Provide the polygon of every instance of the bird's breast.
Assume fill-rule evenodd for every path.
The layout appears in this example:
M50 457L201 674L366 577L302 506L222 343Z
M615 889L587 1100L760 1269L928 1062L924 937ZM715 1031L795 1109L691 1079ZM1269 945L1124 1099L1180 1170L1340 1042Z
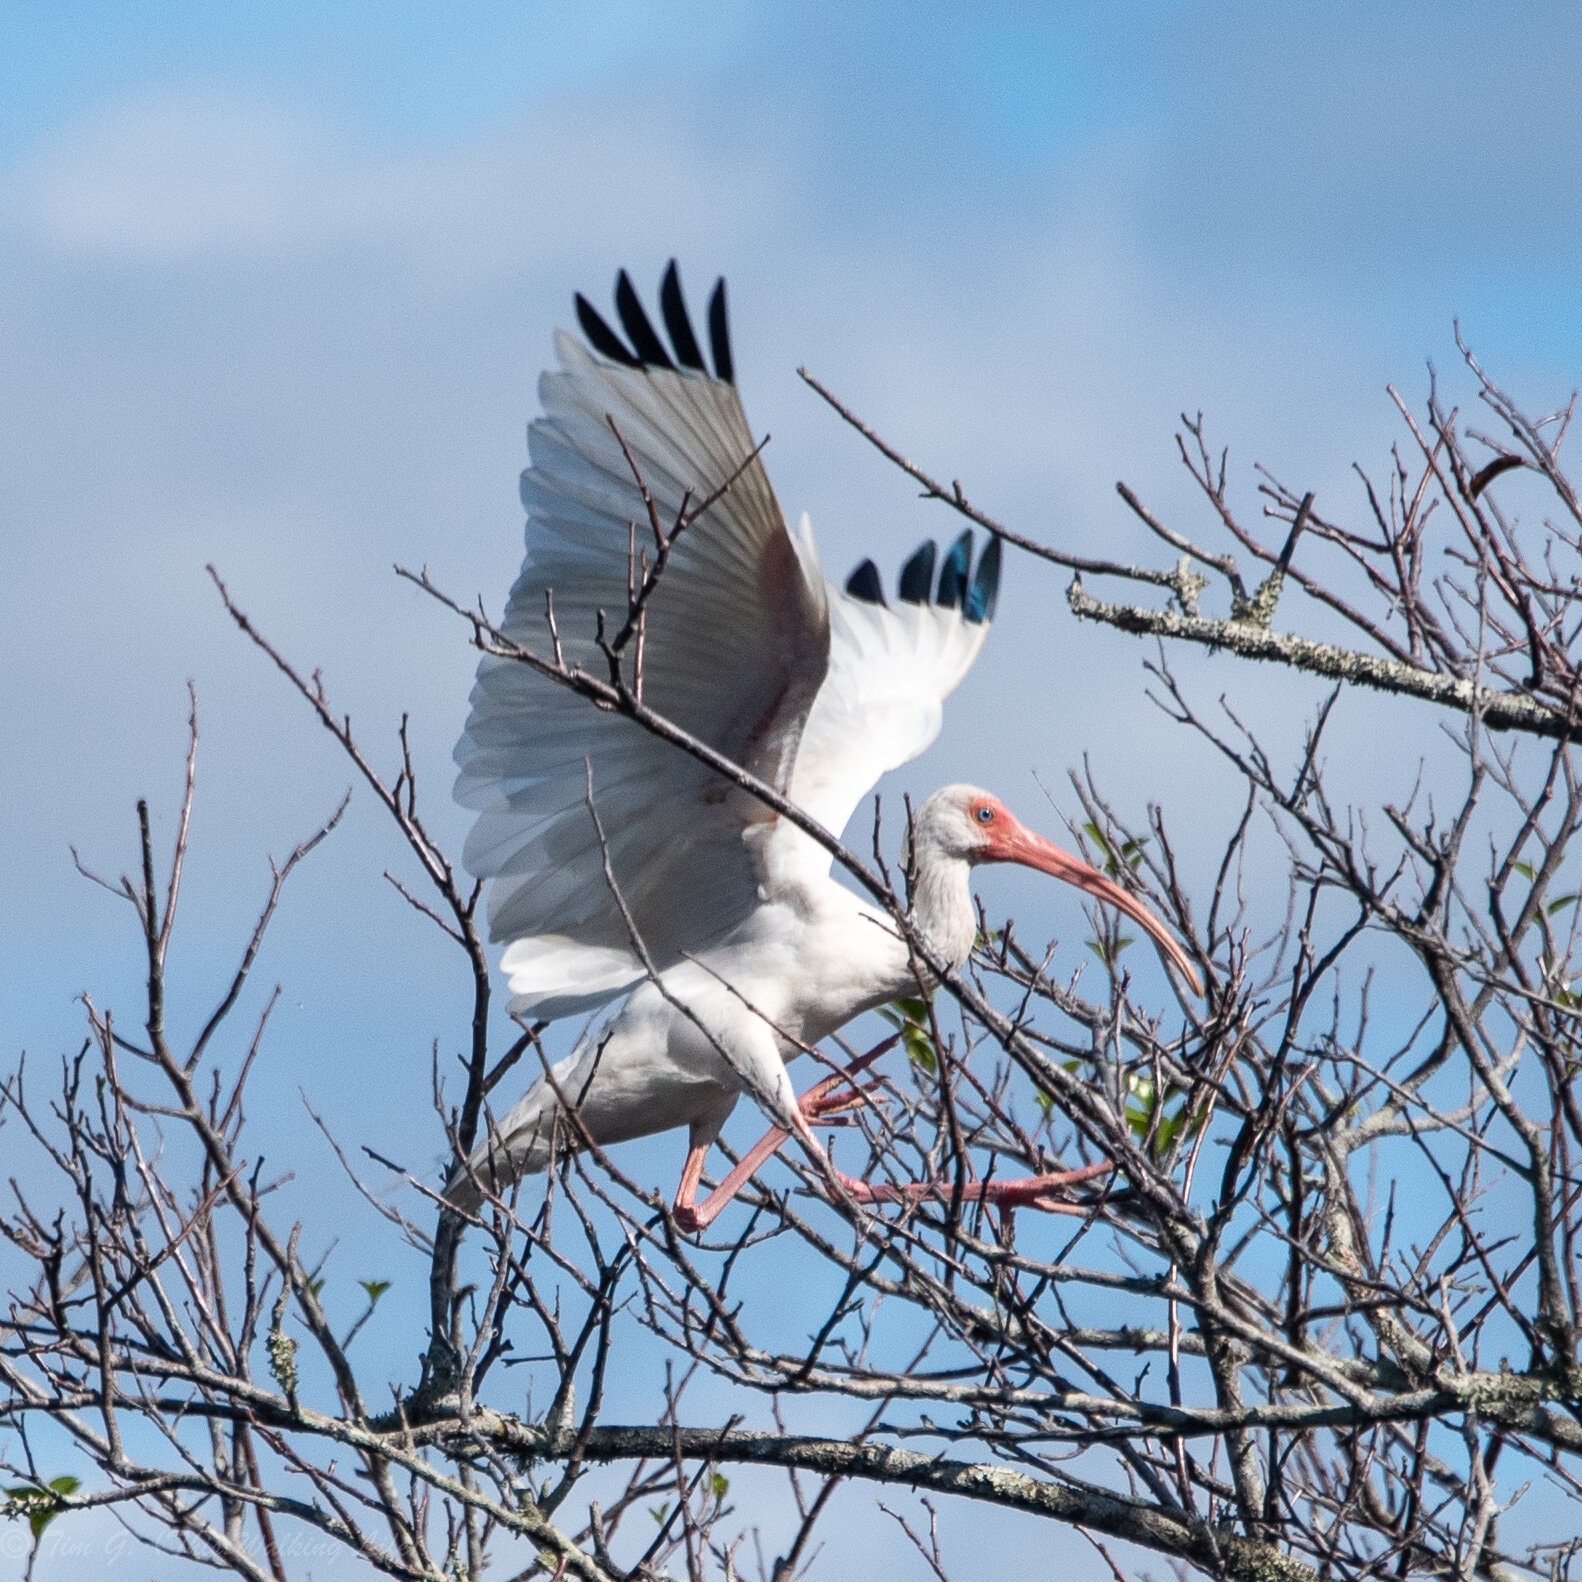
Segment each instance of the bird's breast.
M697 966L713 980L709 998L724 998L769 1023L787 1055L795 1054L797 1044L814 1044L862 1012L916 989L906 950L888 920L833 883L827 893L801 894L763 906L727 940L698 959Z

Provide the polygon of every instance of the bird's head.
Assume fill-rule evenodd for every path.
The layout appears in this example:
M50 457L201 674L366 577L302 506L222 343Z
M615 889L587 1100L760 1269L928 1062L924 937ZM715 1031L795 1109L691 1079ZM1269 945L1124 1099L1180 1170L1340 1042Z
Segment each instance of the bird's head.
M971 864L1015 859L1002 847L1009 833L1023 828L999 799L977 787L953 784L934 793L918 808L912 820L910 847L919 866L935 861L959 861Z
M1138 898L1083 860L1028 829L994 795L974 786L950 785L931 795L916 812L911 829L910 858L918 875L930 864L1011 862L1039 870L1075 886L1119 910L1146 930L1196 993L1202 995L1197 976L1179 942Z

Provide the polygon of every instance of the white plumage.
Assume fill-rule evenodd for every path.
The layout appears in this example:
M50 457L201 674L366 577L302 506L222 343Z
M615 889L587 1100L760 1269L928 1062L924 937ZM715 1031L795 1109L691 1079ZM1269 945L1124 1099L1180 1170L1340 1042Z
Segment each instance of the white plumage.
M470 871L492 881L488 917L519 1015L553 1019L626 999L513 1108L475 1158L471 1173L496 1190L547 1163L558 1121L562 1147L574 1144L555 1086L601 1145L687 1124L692 1144L678 1205L687 1221L705 1153L744 1088L783 1126L808 1135L783 1062L862 1012L916 988L909 953L888 918L834 881L825 848L674 746L511 660L484 658L458 753L457 799L479 813L463 854ZM634 549L655 553L634 464L667 532L689 505L724 493L681 533L645 615L641 690L645 704L780 791L837 834L881 775L920 753L939 733L943 702L977 658L992 614L1000 561L994 540L970 579L971 535L954 545L936 582L931 543L904 568L900 603L885 605L871 561L841 589L823 578L808 522L789 531L734 389L721 281L708 314L715 370L705 369L672 264L660 293L673 359L622 273L615 298L631 348L579 297L579 316L597 355L565 332L556 338L560 369L544 373L522 486L528 551L502 623L508 637L604 676L599 620L612 638L626 619ZM914 830L915 920L950 960L965 960L975 929L967 873L974 861L1017 860L1056 871L1138 916L1188 972L1178 947L1137 901L1063 852L1063 869L988 795L957 786L926 802ZM476 1204L479 1181L459 1176L448 1189L453 1202Z

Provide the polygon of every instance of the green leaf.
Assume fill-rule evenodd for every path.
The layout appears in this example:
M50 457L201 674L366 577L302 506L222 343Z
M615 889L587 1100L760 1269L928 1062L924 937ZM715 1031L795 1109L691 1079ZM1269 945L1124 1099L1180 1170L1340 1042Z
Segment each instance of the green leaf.
M1157 1106L1155 1083L1150 1076L1133 1070L1126 1075L1125 1086L1128 1093L1136 1102L1128 1102L1125 1113L1128 1127L1139 1140L1145 1137L1153 1121Z
M901 1030L903 1047L911 1060L930 1073L938 1070L938 1057L928 1030L930 1011L929 1001L918 998L900 998L881 1008L879 1013L891 1026Z
M360 1280L358 1283L368 1296L370 1307L374 1306L386 1291L391 1288L393 1282L389 1280Z
M326 1277L321 1276L309 1281L309 1289L315 1298L319 1297L325 1285Z
M1549 903L1546 909L1548 914L1552 916L1567 907L1575 904L1578 899L1577 893L1560 897Z
M1147 837L1129 838L1123 841L1118 852L1096 823L1089 821L1082 825L1083 831L1098 849L1105 872L1112 877L1117 877L1121 864L1135 871L1142 863Z
M931 1074L938 1071L938 1059L932 1043L926 1032L920 1029L908 1029L903 1038L903 1044L910 1059Z
M1117 959L1122 952L1136 941L1134 937L1122 935L1116 938L1113 944L1101 939L1091 939L1086 942L1088 947L1107 968L1113 968Z
M1535 870L1532 865L1523 861L1517 860L1510 864L1514 870L1530 881L1534 878Z
M728 1477L717 1471L712 1474L710 1485L712 1495L717 1502L723 1502L730 1486Z
M1168 1153L1185 1126L1187 1115L1184 1105L1175 1115L1163 1117L1156 1131L1156 1153L1161 1156Z
M663 1525L670 1511L669 1502L664 1502L657 1506L648 1508L648 1512L658 1525Z
M927 1025L930 1011L930 1002L922 998L900 997L881 1008L880 1014L894 1026L900 1027L909 1022L921 1026Z
M1126 1075L1126 1090L1145 1104L1151 1105L1155 1096L1155 1084L1152 1076L1134 1070Z
M1125 1088L1129 1096L1125 1116L1128 1128L1140 1142L1153 1130L1152 1148L1156 1157L1161 1158L1172 1148L1188 1124L1189 1118L1184 1096L1167 1085L1162 1093L1158 1092L1153 1077L1142 1071L1134 1070L1125 1075ZM1204 1113L1200 1110L1190 1121L1194 1132L1201 1126ZM1162 1106L1180 1098L1180 1105L1171 1113L1163 1113Z
M1043 1115L1048 1116L1052 1113L1055 1101L1053 1096L1041 1089L1034 1089L1034 1100Z
M75 1493L80 1486L80 1480L73 1475L63 1475L51 1480L44 1486L24 1485L8 1487L4 1491L8 1499L20 1507L12 1514L21 1515L25 1513L35 1546L52 1521L64 1510L63 1499Z

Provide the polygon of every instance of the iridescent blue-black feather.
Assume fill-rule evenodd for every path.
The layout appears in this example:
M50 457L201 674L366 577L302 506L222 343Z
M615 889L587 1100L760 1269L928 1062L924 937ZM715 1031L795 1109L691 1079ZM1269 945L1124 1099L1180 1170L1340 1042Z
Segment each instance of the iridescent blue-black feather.
M578 321L592 349L608 359L626 367L684 368L709 372L685 303L675 259L670 260L662 280L659 297L663 322L674 350L674 358L663 342L624 269L618 273L614 295L618 316L628 341L624 341L580 292L574 297ZM720 277L711 295L706 316L715 378L734 385L734 363L730 341L725 280Z
M704 372L708 372L690 320L682 290L676 260L671 258L662 281L660 299L664 322L678 361L684 367Z
M734 366L729 333L725 279L719 278L710 299L708 310L708 323L711 348L716 377L725 382L734 384Z
M963 609L964 618L971 622L984 622L992 620L996 605L1001 565L1001 538L992 533L981 558Z
M640 361L645 365L670 369L675 366L647 315L625 269L618 273L615 291L615 301L624 329Z
M845 590L848 595L861 601L886 606L880 574L874 562L869 559L863 561L851 574L847 581Z
M582 331L593 349L611 361L630 367L641 367L641 362L621 340L581 293L575 295L575 308Z
M924 542L904 564L899 577L898 596L902 601L917 604L925 604L929 602L932 590L937 548L934 541L929 540Z
M972 535L969 529L960 536L951 547L941 571L935 601L939 606L961 608L969 591L972 545Z

